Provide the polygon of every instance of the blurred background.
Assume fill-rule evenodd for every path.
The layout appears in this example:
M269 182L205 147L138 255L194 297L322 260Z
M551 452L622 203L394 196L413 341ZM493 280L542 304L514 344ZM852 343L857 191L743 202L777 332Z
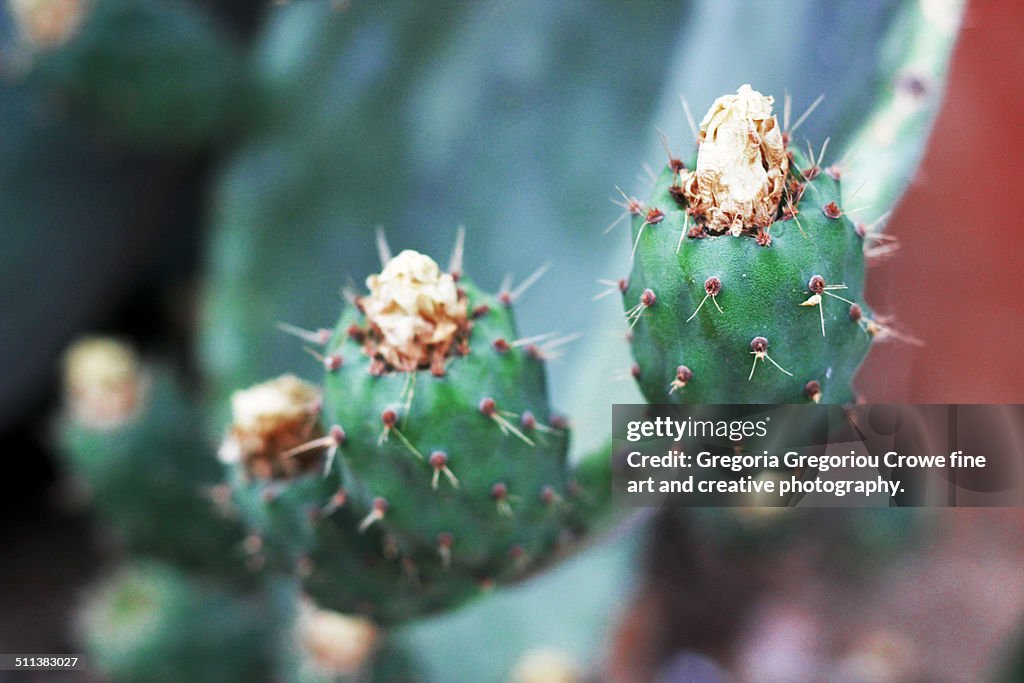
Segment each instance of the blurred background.
M0 20L0 379L0 652L74 652L67 624L83 590L113 559L61 473L49 426L60 405L59 354L79 334L103 331L130 340L148 356L172 359L184 380L210 403L210 435L220 432L229 391L287 370L316 379L319 368L275 323L330 328L340 308L339 289L376 269L373 230L383 226L394 249L414 248L446 260L458 226L466 226L466 272L492 291L507 272L522 278L547 261L553 268L524 298L516 313L522 334L585 332L549 377L555 404L574 419L578 454L605 442L611 402L640 402L630 382L610 380L629 366L617 296L594 302L599 278L621 278L629 267L626 229L601 232L619 216L614 186L643 198L649 183L643 168L665 162L656 130L663 131L676 153L689 154L694 144L679 98L683 94L698 119L717 96L748 82L780 103L788 91L797 115L823 93L826 97L799 130L817 148L831 135L829 162L841 158L876 105L900 85L888 55L902 39L901 17L910 10L931 17L934 32L957 31L957 5L936 0L829 3L679 2L297 2L278 4L224 1L195 4L203 20L194 35L216 35L218 50L128 28L117 39L147 57L152 45L193 55L206 80L166 73L164 97L150 113L129 70L96 101L74 86L102 70L104 50L84 72L31 52L11 11ZM855 572L856 558L828 561L824 533L850 520L820 511L792 526L803 530L766 564L755 544L737 543L729 555L708 557L697 551L714 532L679 514L635 522L618 536L648 542L612 546L598 575L578 567L540 581L562 599L548 608L588 625L562 643L543 611L504 618L524 597L512 590L493 605L412 630L408 639L426 653L441 639L475 638L485 659L492 639L534 647L552 641L584 670L614 680L719 680L725 665L742 680L823 681L823 672L845 672L842 680L986 681L1008 666L1024 613L1024 516L1014 509L921 512L913 547L890 556L902 533L870 547L870 568ZM1022 122L1024 107L1024 5L1010 0L967 4L948 67L913 85L935 123L925 145L905 153L920 166L887 224L900 249L871 265L867 295L874 308L923 344L875 344L856 381L869 402L1024 402L1024 308L1018 298L1024 231L1019 230L1015 194L1024 181ZM522 652L501 654L507 670Z

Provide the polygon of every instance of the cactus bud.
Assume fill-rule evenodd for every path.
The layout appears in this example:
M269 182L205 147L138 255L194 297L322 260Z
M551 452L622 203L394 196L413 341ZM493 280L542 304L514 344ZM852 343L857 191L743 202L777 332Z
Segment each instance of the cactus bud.
M221 460L228 463L240 462L248 475L263 478L291 477L317 468L326 447L312 448L296 452L299 447L322 435L317 423L321 395L316 387L288 373L275 379L234 393L231 399L233 418L228 435L219 452Z
M365 666L376 645L378 636L376 627L366 619L319 608L310 601L304 601L301 606L297 627L299 642L316 670L324 675L354 675L359 673Z
M381 273L369 276L366 283L371 293L360 300L371 333L365 347L368 353L379 356L392 370L414 371L423 367L443 366L458 337L468 334L469 325L466 298L459 296L454 277L449 273L442 273L434 260L413 250L405 250L389 261Z
M735 95L725 95L716 100L700 124L700 144L695 171L685 173L681 181L683 195L690 204L693 213L705 221L708 232L719 233L729 230L734 236L752 228L765 227L772 223L781 199L788 165L788 160L780 128L772 111L773 98L765 96L743 84Z
M48 49L60 46L68 41L78 32L88 13L91 3L87 0L10 0L8 5L22 35L29 44L38 49Z
M74 419L84 426L94 429L112 429L128 423L138 411L143 397L143 374L138 356L130 346L114 339L99 337L90 337L78 341L69 348L64 357L64 381L67 406Z

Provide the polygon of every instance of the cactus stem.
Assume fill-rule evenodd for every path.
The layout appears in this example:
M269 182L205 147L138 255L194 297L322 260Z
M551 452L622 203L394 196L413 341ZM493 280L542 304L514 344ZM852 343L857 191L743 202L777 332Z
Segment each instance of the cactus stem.
M321 328L315 331L309 330L284 322L278 322L276 326L278 330L313 344L324 346L329 342L332 333L331 329Z
M717 294L720 293L722 286L721 280L715 276L708 277L703 285L706 293L701 302L691 315L685 322L688 322L694 318L706 302L710 297L720 313L724 313L717 301Z
M371 511L362 519L357 528L359 533L363 533L371 526L375 523L383 519L389 506L388 502L384 498L378 497L373 499Z
M758 360L766 360L770 362L783 373L792 377L792 373L783 368L767 354L768 341L765 337L757 336L752 339L750 343L751 353L754 357L752 367L748 379L749 382L752 378L756 369Z
M434 470L432 478L432 489L436 491L438 488L440 474L444 474L453 488L459 488L459 481L451 470L447 465L448 461L448 457L446 453L442 451L435 451L430 456L429 463Z
M442 532L437 535L437 549L444 569L450 569L452 560L452 547L454 542L454 538L452 534L448 532Z

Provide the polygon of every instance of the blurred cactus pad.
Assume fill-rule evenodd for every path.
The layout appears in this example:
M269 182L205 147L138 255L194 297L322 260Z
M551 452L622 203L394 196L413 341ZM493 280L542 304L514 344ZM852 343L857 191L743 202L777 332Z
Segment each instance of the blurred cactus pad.
M602 646L636 583L646 518L611 509L609 415L612 402L850 402L856 369L873 339L899 336L864 299L865 264L885 243L885 219L913 174L938 107L961 9L955 2L765 3L327 2L254 3L247 9L181 0L7 0L0 28L0 212L10 247L0 254L1 292L42 274L49 284L3 304L9 332L0 338L4 409L23 404L37 378L87 321L101 319L115 294L143 281L178 287L194 276L202 292L183 315L189 343L173 364L159 342L140 355L122 343L92 338L68 351L61 442L67 468L81 483L129 566L103 582L82 610L82 641L99 673L117 680L504 681L555 660L569 676L600 675ZM750 124L757 148L714 146ZM740 534L708 541L708 552L738 552ZM709 116L691 130L679 94ZM630 229L600 235L624 210ZM218 669L196 669L216 648ZM9 345L36 339L23 354Z

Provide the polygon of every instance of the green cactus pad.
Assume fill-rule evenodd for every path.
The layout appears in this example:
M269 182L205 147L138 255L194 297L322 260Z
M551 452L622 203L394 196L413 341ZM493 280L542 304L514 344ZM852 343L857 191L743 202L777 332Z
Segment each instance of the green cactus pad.
M486 295L464 279L458 282L475 314L466 355L449 357L443 377L433 376L430 371L371 373L372 362L349 327L364 328L365 320L357 305L346 309L326 352L343 360L340 367L326 374L324 421L341 426L347 435L337 459L354 510L363 515L379 514L376 522L409 554L439 554L439 542L451 540L451 565L497 577L546 553L556 541L563 522L560 501L565 498L567 434L545 427L550 412L546 396L543 363L528 346L508 346L517 339L510 308L495 297ZM431 464L434 453L444 453L457 484ZM381 416L390 409L398 419L393 429L386 429ZM540 425L531 429L530 416Z
M851 305L836 296L856 303L865 317L863 245L853 223L841 212L839 183L823 172L810 173L795 219L777 221L769 227L770 246L761 246L755 237L727 235L693 238L682 233L696 224L670 192L675 175L666 165L643 212L632 217L632 234L635 241L649 209L658 208L665 216L658 224L645 225L637 243L631 276L623 296L625 308L638 314L632 329L636 377L645 396L651 403L797 403L816 399L830 404L852 401L851 380L872 340L864 327L868 318L851 319ZM821 297L823 307L800 305L813 295L808 286L813 276L820 276L828 286L845 285L844 289L827 289ZM767 340L767 357L755 356L752 341L759 337ZM705 289L706 280L718 277L720 291L712 298ZM811 165L794 153L792 166L805 170ZM647 290L654 294L645 306L641 301ZM681 366L684 380L673 385ZM801 170L790 171L802 182Z

